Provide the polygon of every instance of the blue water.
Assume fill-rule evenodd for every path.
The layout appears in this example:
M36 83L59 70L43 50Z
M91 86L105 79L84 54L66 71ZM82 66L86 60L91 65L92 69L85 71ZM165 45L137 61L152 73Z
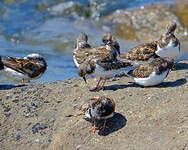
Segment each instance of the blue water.
M172 2L169 0L71 0L73 1L67 0L0 0L0 55L7 56L24 56L30 53L36 52L42 54L48 62L48 71L39 79L36 81L47 81L64 80L71 77L77 77L76 69L72 59L72 53L75 40L79 33L84 32L88 33L89 37L89 42L94 45L99 45L101 42L100 35L104 32L101 24L97 20L100 16L104 16L116 10L137 7L151 3L161 2L170 3ZM131 41L126 41L122 39L118 39L123 50L130 46L135 44Z

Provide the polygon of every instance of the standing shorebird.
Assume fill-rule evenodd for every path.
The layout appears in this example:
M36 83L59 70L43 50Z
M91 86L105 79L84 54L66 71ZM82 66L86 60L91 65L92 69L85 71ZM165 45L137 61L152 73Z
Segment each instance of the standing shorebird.
M168 76L170 69L172 69L174 63L173 60L172 60L168 58L159 58L161 57L154 59L153 61L147 64L144 64L140 65L136 68L128 72L127 75L132 78L133 78L136 83L145 87L158 85L158 84L162 83L164 79Z
M76 47L77 47L74 51L73 55L74 61L78 69L78 75L82 77L86 83L86 78L88 75L92 75L100 78L97 84L92 90L97 91L103 89L105 83L107 78L111 78L112 77L120 72L120 69L130 66L130 63L121 62L116 58L119 53L119 45L115 39L116 38L113 38L111 34L105 34L102 39L102 40L105 45L104 45L97 47L92 47L87 43L87 39L88 39L86 34L82 34L78 37Z
M82 77L86 83L86 77L89 75L95 76L100 78L97 84L92 90L97 91L103 89L106 79L112 77L120 72L122 68L124 68L131 65L129 64L131 63L127 63L117 60L118 51L114 46L114 41L111 36L107 36L103 38L105 41L105 45L97 47L93 47L81 49L76 49L74 52L74 58L78 65L78 75ZM79 45L78 42L77 45Z
M114 116L115 107L115 103L113 99L103 96L99 97L96 97L89 99L89 101L81 106L80 110L84 113L86 118L91 119L93 122L93 126L91 130L94 132L99 129L99 130L103 129L108 128L106 125L106 119L110 118ZM97 127L96 122L98 120L100 120L103 119L105 120L103 126L101 127Z
M9 78L13 79L20 80L23 82L32 80L37 79L43 75L47 68L47 66L46 62L42 56L38 54L34 53L32 54L30 54L25 57L11 57L3 58L3 63L5 67L4 70L4 75L8 77Z
M84 33L83 33L79 35L76 42L75 48L73 54L73 59L76 66L79 67L80 64L84 62L87 57L84 57L86 54L87 56L87 52L90 48L91 50L91 47L88 43L88 36ZM83 57L82 56L83 54Z
M130 62L133 66L137 66L141 64L145 64L149 63L155 59L155 58L162 57L167 57L174 60L179 56L180 52L180 43L179 41L174 34L177 25L174 23L167 27L167 31L163 34L161 36L159 40L155 41L150 43L142 44L131 49L126 53L121 54L120 57L121 58L126 61Z

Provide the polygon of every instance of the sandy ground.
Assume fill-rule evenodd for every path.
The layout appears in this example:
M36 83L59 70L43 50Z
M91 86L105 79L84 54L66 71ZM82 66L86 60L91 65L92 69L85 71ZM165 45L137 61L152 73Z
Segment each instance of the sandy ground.
M131 79L124 77L115 78L108 80L104 91L96 92L90 92L88 87L95 84L95 80L89 80L88 86L80 79L71 79L64 81L60 81L48 83L31 83L27 85L0 85L0 149L3 150L41 150L45 149L54 150L117 150L169 150L188 150L188 85L187 81L188 77L188 62L181 62L176 66L177 70L170 73L167 79L160 86L149 88L143 88L131 82ZM102 96L102 95L110 97L114 99L116 103L116 113L114 117L108 120L108 124L109 128L104 130L98 131L94 133L90 131L91 123L83 119L83 116L69 116L77 113L78 107L86 100L94 96Z

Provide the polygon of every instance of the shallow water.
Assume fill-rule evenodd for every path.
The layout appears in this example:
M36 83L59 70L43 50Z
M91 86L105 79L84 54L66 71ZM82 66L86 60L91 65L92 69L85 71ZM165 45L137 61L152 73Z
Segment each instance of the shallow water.
M101 34L105 31L109 31L109 29L97 22L98 17L103 16L118 9L124 9L141 6L150 3L158 2L173 3L169 0L124 0L71 0L73 1L65 0L2 0L0 3L0 47L1 51L0 55L5 56L24 56L30 53L36 52L42 54L48 62L48 71L39 79L36 81L48 81L63 80L72 77L77 77L76 69L72 59L72 52L76 36L82 32L88 33L89 37L89 42L93 45L101 45ZM121 45L122 51L134 46L136 43L132 41L127 41L120 39L118 39Z

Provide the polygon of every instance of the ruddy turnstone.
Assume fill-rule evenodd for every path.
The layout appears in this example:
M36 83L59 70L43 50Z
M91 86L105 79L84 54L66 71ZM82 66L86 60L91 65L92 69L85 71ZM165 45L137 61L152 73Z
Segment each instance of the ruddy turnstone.
M159 84L163 82L164 79L168 76L170 69L172 69L174 63L173 60L172 60L168 58L159 58L161 57L154 59L153 61L147 64L142 64L140 65L136 68L128 72L127 74L130 78L131 76L137 84L147 87L148 86L154 86Z
M46 61L44 60L43 56L39 55L40 54L32 53L34 54L30 54L25 57L11 57L3 58L3 63L5 67L4 70L4 74L9 78L18 80L22 80L22 82L28 81L39 78L46 71L47 67Z
M114 47L114 41L112 37L113 36L106 36L103 38L105 41L105 45L97 47L88 48L80 49L76 49L74 52L74 59L76 63L74 64L78 64L78 75L82 77L86 83L86 77L87 75L91 75L96 77L100 77L100 79L97 85L92 89L97 91L102 89L104 86L106 79L106 78L110 78L119 73L120 69L130 66L130 65L129 61L128 63L120 61L116 58L118 54L118 50Z
M105 129L107 127L106 124L107 121L105 120L111 117L113 117L115 109L115 103L113 99L103 96L99 97L96 97L89 99L87 103L83 104L80 109L85 115L85 117L92 120L93 122L92 132L93 130L94 132L99 129ZM96 122L98 120L102 120L100 119L104 119L104 125L101 127L97 127Z
M79 76L83 78L86 83L86 78L88 75L92 75L96 77L100 77L100 78L97 84L92 90L94 91L98 91L102 89L103 89L104 85L106 81L106 79L110 78L119 73L124 70L121 70L127 67L132 65L131 64L126 62L120 61L112 56L106 55L103 56L105 57L95 58L88 59L79 66L77 71Z
M2 62L1 55L0 57L0 73L4 70L4 66Z
M74 62L77 67L86 60L84 59L86 58L80 57L81 55L85 56L84 52L85 53L86 52L87 54L87 52L91 47L88 43L88 36L84 33L83 33L79 35L76 42L75 48L73 54L73 58Z
M115 37L113 37L111 33L105 33L104 35L103 33L102 39L102 43L103 41L104 45L108 45L108 42L111 42L112 44L112 46L115 50L116 48L116 50L119 56L120 54L120 46Z
M158 57L167 57L171 59L175 59L179 56L180 52L180 43L179 41L174 34L174 32L176 28L176 23L174 23L167 27L167 31L161 36L159 40L155 41L150 43L142 44L131 49L126 53L121 54L120 57L126 61L131 62L133 66L137 66L141 64L145 64L150 62L154 59Z

